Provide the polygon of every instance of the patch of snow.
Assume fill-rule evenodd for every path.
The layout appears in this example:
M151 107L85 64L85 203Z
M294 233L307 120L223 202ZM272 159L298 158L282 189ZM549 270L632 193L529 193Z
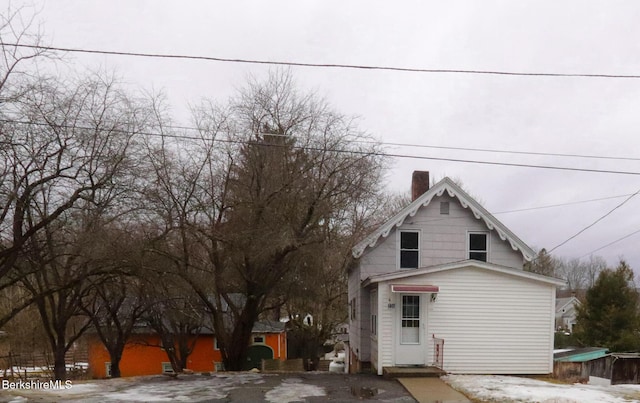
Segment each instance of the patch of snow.
M298 378L287 378L289 379L284 379L280 385L272 389L265 394L265 398L268 402L279 403L286 403L304 401L304 397L321 396L325 396L326 394L323 388L313 385L305 385L302 380Z
M575 349L568 348L566 349L555 349L553 350L553 354L567 352L572 351Z
M468 375L449 375L442 378L448 384L472 398L480 400L502 402L510 401L515 402L568 403L626 403L637 400L640 396L640 385L625 385L621 388L617 386L600 386L576 384L557 384L528 378L507 376Z

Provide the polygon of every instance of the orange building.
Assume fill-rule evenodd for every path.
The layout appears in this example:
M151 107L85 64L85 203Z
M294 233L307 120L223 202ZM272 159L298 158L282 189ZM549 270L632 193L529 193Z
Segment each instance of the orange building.
M125 347L120 364L121 377L148 375L153 375L172 372L171 364L164 350L156 345L160 345L160 338L154 334L137 334ZM259 368L261 359L275 359L286 360L287 343L285 327L284 323L272 322L259 322L254 325L246 369ZM192 353L188 358L187 369L197 372L211 372L223 370L222 357L213 334L199 334ZM89 372L93 378L106 378L110 376L110 355L96 334L87 335Z

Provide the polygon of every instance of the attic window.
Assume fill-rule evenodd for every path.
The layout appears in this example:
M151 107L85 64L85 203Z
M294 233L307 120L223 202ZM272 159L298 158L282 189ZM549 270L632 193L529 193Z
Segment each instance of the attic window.
M399 253L400 257L400 268L417 268L419 265L419 231L400 231L400 249Z
M483 232L474 232L469 234L469 259L477 260L486 262L488 253L488 238L487 233Z
M449 206L450 208L449 202L440 202L440 214L443 215L449 215Z

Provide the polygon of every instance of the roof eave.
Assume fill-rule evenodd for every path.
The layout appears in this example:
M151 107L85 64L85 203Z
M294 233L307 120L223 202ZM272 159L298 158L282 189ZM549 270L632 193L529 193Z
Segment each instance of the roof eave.
M367 287L373 284L383 282L403 279L421 275L435 273L443 271L468 267L475 267L502 273L532 280L560 286L566 285L566 281L562 279L542 275L513 268L475 260L465 260L457 262L449 263L440 265L408 270L398 271L391 273L387 273L366 278L362 283L362 287Z
M367 248L375 246L380 237L386 238L394 228L402 225L407 217L413 217L421 207L428 205L434 197L440 197L445 191L452 197L456 197L464 208L469 208L477 219L482 219L490 230L495 230L501 240L509 242L513 250L519 250L526 261L530 261L535 257L535 252L518 237L454 182L450 178L446 177L404 208L398 213L388 220L360 242L353 247L352 253L355 258L361 257Z

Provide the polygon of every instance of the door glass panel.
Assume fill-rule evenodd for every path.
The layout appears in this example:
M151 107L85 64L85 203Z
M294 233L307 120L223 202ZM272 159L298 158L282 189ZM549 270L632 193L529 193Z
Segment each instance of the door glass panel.
M420 296L416 295L403 295L402 300L401 336L401 344L420 344Z

